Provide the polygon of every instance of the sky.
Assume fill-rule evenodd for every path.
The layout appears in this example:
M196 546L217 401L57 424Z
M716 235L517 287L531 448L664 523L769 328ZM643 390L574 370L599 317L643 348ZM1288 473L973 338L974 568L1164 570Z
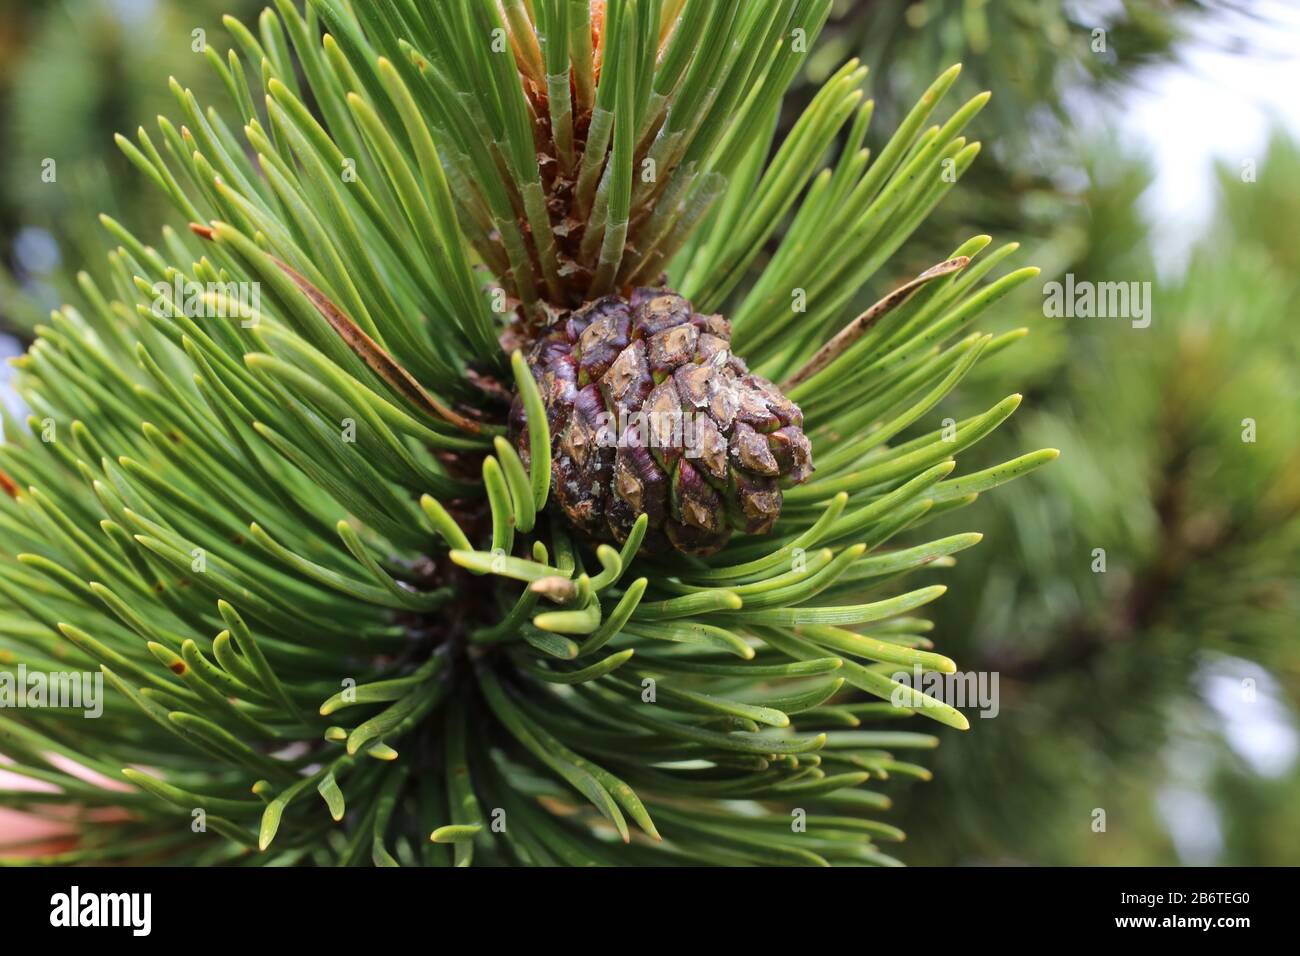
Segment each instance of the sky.
M1261 159L1271 130L1279 125L1300 139L1300 4L1294 0L1253 0L1243 5L1251 16L1227 11L1198 22L1181 64L1146 71L1125 95L1118 125L1126 141L1145 144L1156 165L1157 177L1143 201L1143 210L1155 227L1162 269L1174 272L1184 261L1189 247L1203 229L1213 207L1212 172L1215 161L1227 162L1239 170L1244 161ZM1240 41L1249 52L1243 54L1232 49Z

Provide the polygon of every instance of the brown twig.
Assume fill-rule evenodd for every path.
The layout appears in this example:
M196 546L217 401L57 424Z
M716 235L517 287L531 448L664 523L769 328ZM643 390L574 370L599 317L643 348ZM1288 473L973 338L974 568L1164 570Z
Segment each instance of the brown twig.
M879 320L902 305L918 290L935 279L960 271L970 262L969 257L961 256L937 264L889 294L873 305L851 322L819 350L808 362L781 385L782 391L788 392L821 371L855 343Z

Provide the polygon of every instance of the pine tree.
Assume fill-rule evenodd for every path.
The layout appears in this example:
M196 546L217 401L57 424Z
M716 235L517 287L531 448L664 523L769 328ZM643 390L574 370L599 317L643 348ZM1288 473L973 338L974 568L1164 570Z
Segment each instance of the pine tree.
M959 68L943 72L877 155L862 149L873 110L856 60L834 73L782 143L774 137L783 95L826 19L831 0L722 4L704 0L455 0L442 3L278 0L252 31L228 19L236 50L209 57L231 99L221 112L172 83L181 118L117 143L188 221L151 248L112 218L111 284L81 277L88 308L56 311L18 365L28 427L7 420L0 455L0 654L31 671L102 672L108 697L102 718L38 708L0 712L5 769L58 789L4 791L6 806L75 809L76 835L48 860L374 864L896 863L877 845L903 835L876 817L890 802L870 781L929 773L898 755L935 746L935 736L891 728L904 716L965 728L960 712L891 677L901 668L953 672L916 612L945 589L902 580L977 543L973 532L897 547L895 538L1056 457L1047 449L954 478L955 458L1010 417L1017 394L964 421L939 420L936 407L977 363L1023 337L968 331L984 309L1037 272L1025 267L985 281L1015 250L978 235L911 282L888 263L980 152L963 132L988 99L981 94L932 121ZM781 490L780 519L702 556L641 547L654 519L642 510L613 544L591 540L555 500L551 418L527 356L536 341L605 296L680 295L702 321L726 323L734 354L797 406L816 472ZM897 290L855 319L845 307L871 277L890 277ZM528 424L511 442L510 405L517 402Z

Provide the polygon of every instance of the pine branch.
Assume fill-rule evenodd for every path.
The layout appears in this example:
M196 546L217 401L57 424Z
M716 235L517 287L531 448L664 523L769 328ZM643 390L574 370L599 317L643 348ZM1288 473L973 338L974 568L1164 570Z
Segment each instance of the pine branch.
M955 458L1007 420L1018 395L955 427L909 437L977 362L1018 340L965 331L995 300L1036 273L1025 268L980 284L1015 247L982 256L983 236L855 322L843 310L956 182L979 150L962 133L987 99L979 95L928 127L958 69L945 72L874 161L858 149L871 116L856 63L835 74L788 142L772 150L779 102L830 10L829 0L720 5L709 0L457 0L278 3L254 33L231 20L235 50L209 59L231 101L220 111L173 83L182 125L160 118L161 150L144 130L118 145L196 227L152 247L112 219L111 282L86 281L88 308L57 311L16 367L32 417L0 446L0 651L29 667L102 673L110 690L103 720L72 721L42 710L0 713L0 744L14 771L57 784L72 805L123 807L127 820L81 831L65 859L288 864L422 864L895 863L877 847L898 831L868 817L883 804L866 782L929 773L894 753L935 744L930 735L853 728L885 713L967 727L957 710L888 676L899 661L950 672L915 613L945 590L910 578L979 540L966 534L889 549L895 537L1055 458L1050 449L957 477ZM595 481L574 473L580 411L559 386L567 364L638 353L603 326L576 346L578 321L634 313L711 352L711 365L678 363L716 387L725 365L743 406L726 415L717 489L684 457L644 457L677 526L645 508L627 515L613 546L589 533ZM736 343L765 375L797 370L798 407L730 351L728 323L671 291L685 287L709 310L728 304ZM125 781L126 791L87 786L58 757ZM764 269L757 257L788 213L792 224ZM709 526L716 536L675 542L670 531ZM847 125L853 149L824 160ZM191 809L202 809L213 833L191 830ZM5 794L39 810L41 795ZM223 117L240 119L246 150Z

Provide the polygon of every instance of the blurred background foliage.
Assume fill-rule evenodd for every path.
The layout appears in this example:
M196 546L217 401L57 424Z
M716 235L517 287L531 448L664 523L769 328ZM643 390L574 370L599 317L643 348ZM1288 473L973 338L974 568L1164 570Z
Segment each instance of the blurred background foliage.
M201 95L217 89L216 75L195 49L195 29L214 39L223 35L222 14L251 15L263 5L251 0L0 0L0 255L8 268L0 275L0 328L24 332L59 305L78 298L73 280L78 269L98 272L104 261L104 234L94 216L103 212L148 236L172 216L169 204L128 162L112 143L115 132L131 133L142 124L153 130L156 116L174 106L166 79L172 75ZM46 160L54 160L55 182L43 179Z
M1044 267L1042 281L1151 282L1152 323L1142 330L1121 319L1046 319L1042 284L1028 284L998 309L1001 329L1028 327L1030 336L989 362L936 414L961 419L1018 387L1026 394L1022 409L982 452L990 464L1030 447L1059 446L1062 462L977 503L951 530L982 530L986 542L948 573L951 592L935 606L935 644L964 670L997 673L1000 713L964 734L949 733L932 761L934 781L896 784L898 823L912 835L900 854L912 864L1300 863L1300 780L1296 714L1300 707L1300 340L1293 321L1300 312L1300 149L1280 132L1247 178L1236 165L1219 171L1215 215L1184 267L1169 274L1138 203L1158 171L1113 129L1124 95L1150 69L1175 69L1196 23L1215 17L1214 43L1240 56L1252 55L1236 34L1251 5L1202 0L840 0L789 115L842 60L854 55L870 66L876 130L888 130L942 68L961 60L965 94L994 93L975 128L985 151L904 259L914 275L980 231L1024 244L1018 260ZM224 12L252 22L260 0L0 0L0 355L8 354L52 306L77 299L75 269L99 270L107 244L93 214L105 211L147 237L171 219L161 199L112 146L112 133L147 126L169 105L168 74L206 98L216 77L192 44L199 28L225 53ZM56 159L58 186L41 183L41 162ZM864 288L862 306L888 289Z
M1215 17L1210 35L1221 50L1252 55L1237 33L1251 13L1246 4L1164 2L1076 3L887 0L845 6L843 28L824 62L856 49L873 68L877 101L905 102L935 66L962 59L967 92L994 91L978 133L990 145L936 225L953 228L945 243L979 230L1023 241L1025 258L1044 266L1043 284L1073 273L1076 282L1151 282L1152 325L1135 329L1127 319L1044 318L1042 284L1027 288L998 311L1006 327L1027 326L1032 334L989 364L947 413L959 419L1019 386L1027 396L1021 410L984 451L992 457L1026 447L1059 447L1061 465L979 502L950 529L984 531L984 548L950 572L952 591L935 608L935 642L967 669L999 674L1000 712L960 737L950 733L933 762L935 781L910 786L898 805L912 863L1160 864L1165 863L1300 863L1300 788L1295 715L1300 702L1300 340L1294 324L1300 302L1300 258L1293 235L1300 198L1300 152L1280 133L1245 180L1238 165L1218 170L1214 217L1183 267L1170 276L1139 203L1157 173L1145 155L1113 130L1126 91L1154 69L1175 69L1204 18Z
M952 592L936 611L936 633L963 667L999 672L1002 711L935 759L936 781L900 802L926 859L1013 860L1059 863L1296 863L1300 853L1294 834L1300 813L1294 714L1300 702L1300 451L1300 346L1294 328L1300 290L1288 243L1275 247L1270 217L1242 215L1247 204L1261 211L1295 201L1300 165L1293 145L1277 139L1253 183L1242 183L1236 170L1221 170L1218 218L1177 280L1152 282L1153 324L1143 330L1117 319L1025 319L1065 323L1070 344L1002 440L1013 446L1034 442L1062 448L1062 467L980 506L975 520L997 560L956 567ZM1103 171L1095 167L1090 205L1099 242L1069 268L1078 281L1151 280L1153 270L1142 242L1110 250L1105 241L1121 223L1127 236L1142 235L1130 198L1150 175L1141 161L1119 161L1113 145ZM1107 833L1092 832L1092 812L1106 810Z

